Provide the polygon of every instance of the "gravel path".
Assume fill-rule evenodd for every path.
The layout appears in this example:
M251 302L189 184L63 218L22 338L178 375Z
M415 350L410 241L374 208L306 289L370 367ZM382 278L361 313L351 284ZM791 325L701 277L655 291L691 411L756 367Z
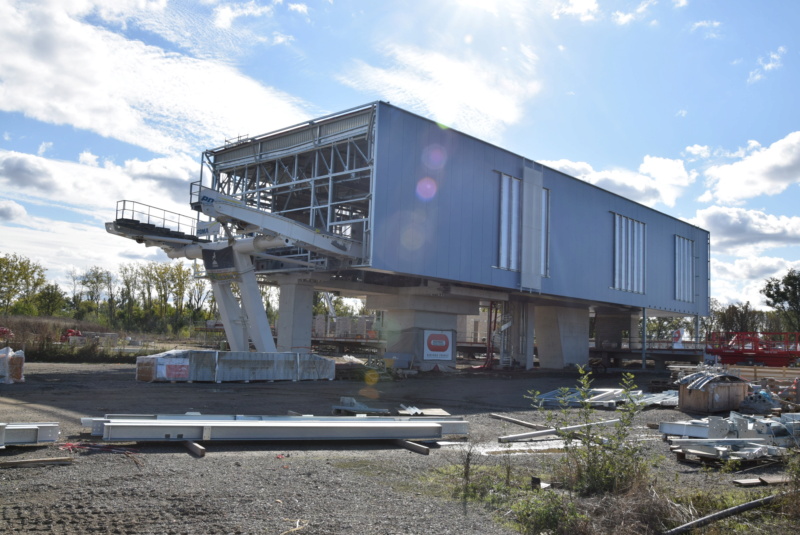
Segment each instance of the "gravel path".
M132 365L75 365L26 363L26 383L0 386L0 422L59 421L62 436L56 445L10 447L0 451L0 461L70 456L75 457L72 465L0 469L0 533L251 534L494 534L515 533L499 523L497 515L483 506L450 499L429 489L424 476L435 468L460 463L465 445L444 444L426 457L382 442L339 442L205 443L207 455L198 459L176 443L123 444L136 452L127 454L93 450L63 451L64 443L99 442L80 426L80 418L115 413L179 413L194 411L210 414L285 414L289 411L327 416L341 396L352 396L376 408L398 409L401 403L423 408L436 407L469 419L473 446L497 450L497 437L526 430L490 417L491 412L503 412L528 421L544 422L545 412L530 410L525 394L531 389L544 392L575 384L575 374L534 371L511 374L485 374L431 375L371 386L347 381L266 383L182 384L136 382ZM687 415L675 410L650 410L638 417L636 430L662 460L655 470L665 478L679 479L681 485L708 487L730 484L731 474L712 474L695 467L678 464L648 422L687 419ZM538 455L515 455L512 462L524 467L541 461ZM619 375L609 374L596 380L595 386L617 386ZM644 385L657 376L643 373L637 380Z

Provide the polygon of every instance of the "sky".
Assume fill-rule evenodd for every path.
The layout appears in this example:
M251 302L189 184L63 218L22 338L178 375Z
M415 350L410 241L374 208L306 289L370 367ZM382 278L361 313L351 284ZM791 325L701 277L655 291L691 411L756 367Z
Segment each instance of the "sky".
M0 250L0 254L19 253L43 265L48 279L68 286L68 272L98 266L112 270L132 261L168 260L162 251L105 233L104 223L114 219L117 201L126 199L189 215L189 184L199 178L201 152L240 136L253 136L377 100L386 101L706 229L711 233L711 296L723 304L748 302L762 309L764 280L800 268L800 34L800 2L728 0L415 0L247 0L0 0Z

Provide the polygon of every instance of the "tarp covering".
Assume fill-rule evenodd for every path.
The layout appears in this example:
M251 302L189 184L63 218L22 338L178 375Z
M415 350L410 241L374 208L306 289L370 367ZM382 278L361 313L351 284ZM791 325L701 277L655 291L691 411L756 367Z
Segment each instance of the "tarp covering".
M171 350L160 354L137 357L136 380L150 382L164 381L175 382L188 382L192 381L205 382L265 381L333 380L335 375L335 362L331 359L312 354L291 353L225 352L217 351Z

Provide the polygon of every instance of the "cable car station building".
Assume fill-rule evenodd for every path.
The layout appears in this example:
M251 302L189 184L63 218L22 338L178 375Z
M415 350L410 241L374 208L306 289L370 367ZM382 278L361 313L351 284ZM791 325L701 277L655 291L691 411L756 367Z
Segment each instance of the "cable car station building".
M382 311L386 352L409 355L421 370L454 365L458 316L478 315L481 306L501 307L499 352L511 362L530 368L533 364L535 343L541 368L587 364L589 356L590 318L594 317L595 339L618 344L623 335L636 336L640 319L656 315L701 317L709 313L709 232L513 153L380 101L205 151L200 181L192 185L190 205L205 216L188 231L168 222L154 227L135 215L137 202L119 201L116 221L107 224L107 231L165 249L171 258L203 259L232 351L310 352L313 296L316 290L366 299L366 309ZM259 290L260 283L280 286L277 344L272 336Z

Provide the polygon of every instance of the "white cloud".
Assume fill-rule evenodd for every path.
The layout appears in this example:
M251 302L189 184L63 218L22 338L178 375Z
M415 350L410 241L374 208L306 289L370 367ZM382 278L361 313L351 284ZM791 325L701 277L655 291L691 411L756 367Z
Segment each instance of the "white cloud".
M790 134L766 148L761 148L757 142L749 141L747 152L741 160L734 163L709 167L705 172L709 190L708 194L719 202L726 204L738 204L747 199L763 195L776 195L782 193L791 185L800 183L800 130Z
M700 30L702 30L705 38L711 39L720 37L719 31L718 31L722 24L722 23L718 21L708 20L695 22L691 27L690 31L693 32Z
M688 111L684 109L680 109L676 114L677 117L685 118L688 114Z
M408 46L394 45L385 50L393 64L388 67L376 67L360 61L338 78L340 82L353 88L378 94L382 98L433 118L439 122L485 139L496 139L505 127L518 121L522 116L525 102L540 91L540 83L535 77L536 56L530 48L522 46L515 52L506 53L507 63L490 61L473 57L457 58L438 52Z
M574 16L585 22L595 20L599 11L599 7L596 0L568 0L568 1L558 3L552 12L552 16L557 19L562 15Z
M615 11L612 15L612 20L619 25L626 25L636 20L639 20L645 17L650 6L657 4L656 0L644 0L631 12L626 13L619 11Z
M0 221L10 221L12 222L24 219L27 215L25 208L21 205L11 200L0 200Z
M614 169L596 172L587 162L573 162L568 160L544 161L540 163L559 170L565 173L646 205L653 206L659 203L672 207L683 193L695 180L697 175L696 171L687 171L682 161L650 156L645 156L637 172L624 169Z
M673 0L673 3L676 8L680 8L684 7L688 5L688 0Z
M706 159L710 157L710 148L706 145L702 145L696 144L691 146L687 146L684 150L686 154L687 153L695 157L695 158Z
M11 140L11 136L9 132L4 132L3 135L3 140L5 141L9 141Z
M278 45L287 44L295 40L293 36L280 33L276 31L277 32L273 32L273 44Z
M130 160L119 166L109 162L103 167L63 161L59 161L17 152L0 150L0 189L6 195L46 205L57 206L83 214L87 214L102 220L111 216L117 201L124 199L136 199L172 211L183 213L189 212L187 206L189 197L188 188L196 170L196 163L190 158L163 158L145 162ZM76 192L85 192L88 184L91 188L91 194L76 194Z
M759 211L733 207L713 206L697 212L696 216L690 222L711 232L712 248L715 253L737 256L755 256L766 250L780 247L793 246L800 243L800 217L778 216Z
M67 283L67 272L72 266L82 271L96 265L114 270L121 263L133 260L168 260L165 254L159 248L146 248L132 241L107 233L103 225L95 222L90 223L61 221L54 225L51 219L28 216L20 221L0 221L0 234L3 238L0 248L0 254L10 252L22 252L28 258L41 264L47 271L47 279ZM113 218L113 210L109 217Z
M307 116L302 103L286 94L264 86L245 76L229 65L168 52L74 18L58 4L47 5L0 2L0 20L4 20L4 29L0 34L0 50L14 50L15 54L0 54L0 72L5 73L0 83L0 110L23 113L29 117L52 124L67 124L148 149L159 154L190 154L193 158L201 149L220 144L225 137L245 132L255 134L298 122Z
M308 14L308 7L306 4L298 3L289 3L287 7L291 11L306 15Z
M98 167L98 156L93 154L89 151L84 151L79 154L79 158L78 160L80 164L89 166L94 167Z
M765 77L765 73L778 69L782 66L782 57L787 51L786 47L781 46L775 51L769 52L766 58L762 57L759 57L758 62L758 67L749 73L747 82L752 84L761 80Z
M38 156L43 156L48 149L52 148L53 144L52 142L42 142L39 147L37 151Z
M742 258L738 258L731 262L724 262L714 258L711 259L711 295L723 305L749 302L758 308L767 309L764 298L760 293L766 280L771 277L782 277L790 269L800 269L800 261L790 261L783 258L756 256L750 256Z
M268 5L264 6L259 5L253 0L248 1L250 2L235 4L226 4L217 6L214 10L214 25L219 28L226 29L231 28L235 20L241 17L258 17L272 14L273 7Z

